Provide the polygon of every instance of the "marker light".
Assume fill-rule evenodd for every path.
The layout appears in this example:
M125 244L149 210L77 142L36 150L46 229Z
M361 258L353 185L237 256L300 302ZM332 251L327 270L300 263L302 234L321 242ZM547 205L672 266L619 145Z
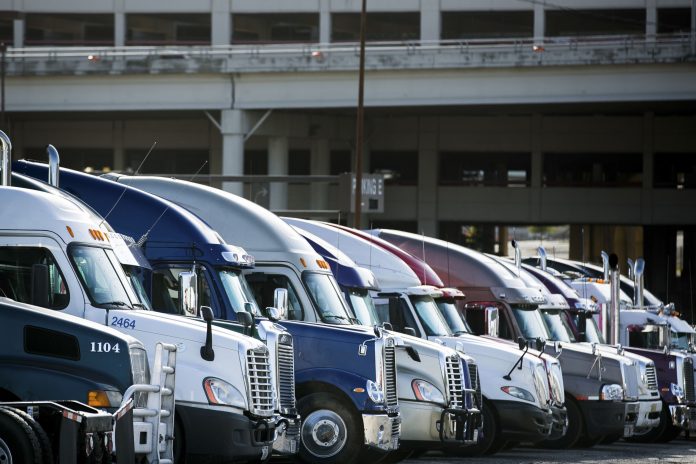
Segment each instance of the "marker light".
M67 231L71 237L72 238L74 238L74 234L70 226L66 226L66 229Z

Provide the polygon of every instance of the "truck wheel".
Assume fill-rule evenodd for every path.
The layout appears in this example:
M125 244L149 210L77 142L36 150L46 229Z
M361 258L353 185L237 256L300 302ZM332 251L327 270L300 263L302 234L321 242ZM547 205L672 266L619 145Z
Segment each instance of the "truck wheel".
M0 409L0 462L6 463L37 464L41 464L41 448L38 440L31 428L19 415L8 409Z
M38 440L40 445L43 464L53 464L53 453L50 440L43 428L34 418L23 410L12 408L2 407L2 409L8 409L22 418L31 428ZM0 459L0 464L4 464L4 460Z
M612 444L624 437L623 436L623 433L615 433L617 434L609 435L605 436L601 441L601 444L606 445Z
M675 426L670 423L663 432L656 440L656 442L661 443L666 443L671 441L678 437L683 431L683 429Z
M363 447L363 436L361 428L361 421L337 396L327 393L316 393L301 398L298 402L298 408L302 418L301 433L301 444L299 456L302 461L309 463L319 463L344 464L357 462L361 453L357 452Z
M585 432L585 424L578 405L570 397L566 396L567 399L565 403L567 412L568 424L567 430L565 435L557 439L541 441L537 446L544 448L555 449L568 449L574 446L583 436Z
M454 448L446 448L443 450L446 454L454 456L471 457L493 454L499 451L505 446L506 442L500 437L499 424L494 408L485 398L483 402L482 415L483 424L482 427L482 435L479 439L479 442L475 445L466 446Z

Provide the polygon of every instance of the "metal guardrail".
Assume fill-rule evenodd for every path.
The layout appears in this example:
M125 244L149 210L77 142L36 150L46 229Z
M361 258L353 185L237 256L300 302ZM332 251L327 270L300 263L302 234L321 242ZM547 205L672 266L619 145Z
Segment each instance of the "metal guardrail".
M255 72L293 70L331 70L356 69L359 52L359 43L305 43L301 44L275 44L207 46L136 46L114 47L42 47L8 48L5 56L8 74L105 73L172 72ZM691 34L663 34L654 36L638 35L621 35L570 37L522 38L389 42L370 42L366 48L367 68L378 69L546 65L590 62L595 63L670 62L693 60L696 42Z

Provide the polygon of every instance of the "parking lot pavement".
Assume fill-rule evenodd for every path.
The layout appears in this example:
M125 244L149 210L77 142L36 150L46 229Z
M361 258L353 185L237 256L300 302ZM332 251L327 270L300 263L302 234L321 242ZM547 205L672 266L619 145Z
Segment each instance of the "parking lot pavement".
M469 464L549 464L563 463L586 464L602 462L616 464L637 464L642 463L659 464L696 463L696 440L675 440L667 444L635 444L621 441L611 445L602 445L587 449L579 449L564 451L537 449L529 447L520 447L498 453L493 456L482 458L458 458L429 453L417 459L410 459L402 462L410 464L441 464L457 462Z

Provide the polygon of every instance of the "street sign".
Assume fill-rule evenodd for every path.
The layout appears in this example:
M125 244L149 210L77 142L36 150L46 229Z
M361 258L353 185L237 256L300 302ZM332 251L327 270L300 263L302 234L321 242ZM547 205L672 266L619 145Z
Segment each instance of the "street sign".
M384 177L380 174L363 174L362 179L362 213L384 213ZM356 175L352 173L346 173L339 176L340 208L341 212L355 212Z

